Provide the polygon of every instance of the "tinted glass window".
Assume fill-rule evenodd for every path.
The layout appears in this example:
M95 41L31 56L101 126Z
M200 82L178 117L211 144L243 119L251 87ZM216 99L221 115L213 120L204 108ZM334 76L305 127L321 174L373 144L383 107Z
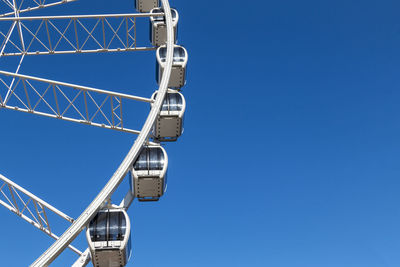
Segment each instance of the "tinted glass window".
M163 111L181 111L182 109L182 98L180 94L176 93L168 93L163 103L162 108Z
M168 94L169 103L169 107L171 111L181 111L182 109L182 98L180 94L176 93L172 93Z
M126 227L126 223L124 215L122 212L110 212L109 219L109 234L108 241L123 241L124 237L125 237Z
M148 168L147 164L147 160L148 156L147 157L148 151L145 147L141 152L139 156L134 165L134 169L137 170L147 170Z
M107 231L107 213L105 212L99 212L96 216L90 223L89 227L89 231L91 239L93 242L100 241L106 241Z
M176 47L174 48L173 57L173 61L176 62L184 62L186 57L186 55L185 50L181 47ZM166 60L166 55L167 51L166 47L162 47L159 49L159 53L161 61L161 62L165 62Z
M172 9L171 8L172 18L174 20L176 20L177 16L177 14L176 10Z
M150 160L149 164L150 170L162 170L164 165L164 157L162 149L158 148L152 148L150 151Z
M139 170L162 170L164 165L164 155L162 149L158 148L144 148L138 158L134 166L134 169L138 171Z
M161 61L161 62L165 62L166 60L166 55L167 51L166 47L163 47L159 48L159 54Z
M174 57L174 62L184 62L185 58L185 50L181 47L175 47L174 50L174 54L173 59ZM166 58L166 55L165 56Z

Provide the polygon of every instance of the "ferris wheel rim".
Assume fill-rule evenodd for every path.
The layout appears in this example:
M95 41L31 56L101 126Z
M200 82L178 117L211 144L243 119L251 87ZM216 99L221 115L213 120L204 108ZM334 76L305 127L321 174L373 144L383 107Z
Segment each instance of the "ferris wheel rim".
M105 202L113 193L125 177L134 162L138 156L141 150L147 141L153 126L161 109L164 98L168 91L168 84L172 69L173 62L174 36L171 9L168 0L161 0L165 16L167 32L167 52L165 69L158 89L158 93L140 133L137 137L133 145L116 171L105 186L91 203L74 222L45 252L30 265L32 267L38 267L47 266L57 258L62 252L79 234Z

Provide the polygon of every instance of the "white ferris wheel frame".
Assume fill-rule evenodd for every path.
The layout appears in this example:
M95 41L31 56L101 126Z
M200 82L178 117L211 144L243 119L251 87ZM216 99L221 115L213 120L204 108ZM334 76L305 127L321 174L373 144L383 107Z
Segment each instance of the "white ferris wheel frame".
M122 128L122 113L120 127L112 125L107 128L133 133L138 135L133 145L120 165L108 182L91 203L76 220L72 219L3 176L0 177L10 190L11 194L18 191L28 196L35 203L41 207L48 208L73 224L59 237L55 236L51 231L40 229L57 240L34 262L29 266L38 267L48 266L68 247L82 256L72 266L85 266L91 257L88 249L82 253L69 244L79 235L97 213L110 199L112 195L129 171L144 145L148 143L149 136L162 106L163 101L168 91L168 85L173 65L174 31L171 10L168 0L161 0L164 13L144 14L99 15L44 17L19 17L20 13L75 1L77 0L64 0L48 3L44 0L32 0L38 5L30 8L20 9L14 0L0 0L15 10L11 12L0 15L0 21L14 21L12 26L4 41L0 56L4 55L5 44L10 41L11 32L17 27L22 46L20 62L15 73L0 71L0 74L12 77L12 81L8 88L6 99L0 99L0 108L8 108L26 112L35 113L30 106L25 105L25 110L7 106L7 100L13 93L14 86L18 79L25 85L24 81L31 79L52 85L55 92L57 86L64 86L82 91L84 95L88 92L92 92L104 94L110 97L131 99L151 103L151 109L143 126L140 131ZM64 83L18 74L22 62L25 56L30 54L25 50L22 32L21 21L26 20L40 19L44 21L50 19L72 19L87 18L125 17L139 17L160 16L165 15L167 35L167 51L165 67L156 98L153 100L99 89ZM12 204L17 202L14 198L7 207L5 202L0 203L29 222L29 218L22 216L23 211L19 210L17 205ZM119 206L128 209L134 198L130 190ZM77 122L81 121L62 117L59 111L51 115L36 111L37 115L52 117ZM144 50L154 50L154 48L136 48L136 40L133 48L127 46L123 51ZM120 51L120 49L109 49L104 47L104 49L84 52L111 52ZM100 125L84 119L83 122L96 126L105 127ZM54 51L49 50L41 54L54 54ZM69 51L61 51L60 54L73 53ZM74 108L73 100L67 99ZM39 95L42 101L44 96ZM40 220L40 225L45 220ZM43 227L38 224L38 228ZM12 15L15 17L6 17Z

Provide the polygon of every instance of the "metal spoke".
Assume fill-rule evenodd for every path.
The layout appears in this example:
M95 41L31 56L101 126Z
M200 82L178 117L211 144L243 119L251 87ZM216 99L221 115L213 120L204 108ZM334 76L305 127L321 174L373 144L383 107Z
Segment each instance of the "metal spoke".
M57 215L61 218L71 223L74 221L73 219L44 201L34 195L18 185L7 178L0 174L0 181L4 182L0 189L0 204L19 216L21 218L53 238L57 240L58 236L51 232L51 222L47 216L46 209L51 212ZM73 246L69 246L70 249L79 255L84 254ZM10 198L4 191L4 187L8 188L9 194L12 200ZM34 208L33 212L29 205L31 202ZM25 196L26 201L24 201L21 195ZM3 196L6 201L1 198L1 194ZM24 207L21 209L18 207Z
M5 48L1 56L33 55L54 54L88 53L105 52L138 51L151 50L157 49L150 44L146 36L141 37L148 46L137 46L136 21L137 18L147 18L151 16L163 16L163 13L141 13L139 14L115 14L93 15L67 16L18 17L20 16L0 18L0 22L11 22L18 25L18 36L11 31L6 34L0 31L0 35L3 39L3 43L11 42L18 51L13 51ZM24 45L24 36L27 40L27 46ZM79 39L81 39L81 44L79 47ZM17 45L17 40L22 46Z
M78 0L64 0L58 1L60 0L54 1L47 1L51 3L43 3L37 2L36 0L33 0L29 1L21 1L21 3L18 7L18 11L19 13L23 13L45 8L51 7L77 1ZM14 15L14 11L10 12L12 11L0 14L0 17L4 17ZM13 9L14 8L12 4L7 0L2 0Z
M153 100L146 98L109 91L50 80L2 71L0 72L0 91L0 107L59 119L69 121L77 122L108 129L112 129L124 132L139 134L139 131L124 127L124 123L122 113L122 104L123 100L130 103L137 101L152 103ZM16 82L10 86L4 79L4 76L12 77ZM6 97L2 98L1 91L7 91ZM120 114L117 114L119 108Z

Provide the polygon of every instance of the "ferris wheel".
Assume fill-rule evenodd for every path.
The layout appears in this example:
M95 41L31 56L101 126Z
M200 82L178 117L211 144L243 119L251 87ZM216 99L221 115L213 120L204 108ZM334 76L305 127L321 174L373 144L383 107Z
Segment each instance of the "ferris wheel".
M176 141L183 132L183 121L186 105L181 89L186 84L186 70L188 54L185 48L177 43L177 28L179 17L177 10L171 8L168 0L133 0L132 9L136 7L137 13L42 16L29 16L31 11L65 5L76 0L0 0L0 60L10 57L19 58L15 71L0 70L0 108L22 112L136 135L135 142L118 168L103 188L78 218L74 219L51 205L6 177L0 174L0 204L32 225L56 240L31 266L36 267L49 266L67 247L78 255L72 266L86 266L91 260L94 266L125 266L131 257L130 238L131 224L127 211L135 198L142 202L158 201L167 190L166 176L168 164L168 156L162 143ZM155 50L156 66L156 79L158 86L150 98L59 81L19 73L25 57L46 55L148 51ZM145 102L151 107L141 130L131 128L126 123L125 105L132 102ZM112 203L110 198L124 179L129 179L131 186L121 203ZM71 224L61 235L54 234L49 213L55 214ZM138 20L149 20L150 40L144 45L138 30ZM82 231L86 231L88 248L83 252L70 244Z

